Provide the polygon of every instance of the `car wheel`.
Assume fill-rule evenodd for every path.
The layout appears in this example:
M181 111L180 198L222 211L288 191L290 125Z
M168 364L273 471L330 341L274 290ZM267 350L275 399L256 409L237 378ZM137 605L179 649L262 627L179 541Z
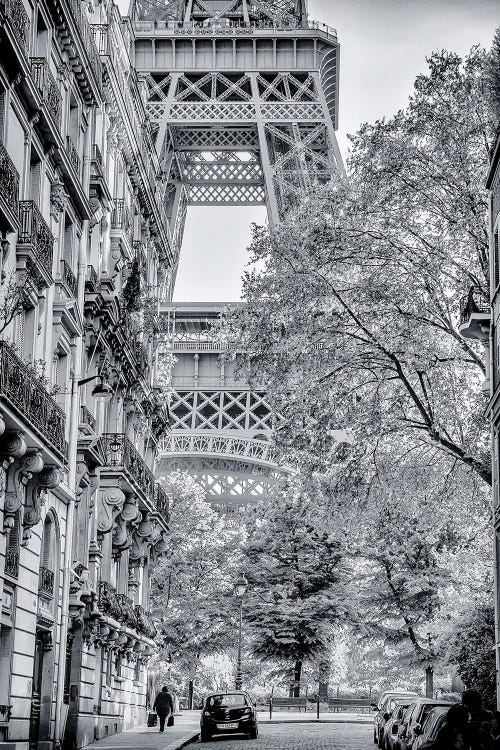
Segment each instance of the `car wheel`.
M249 735L249 739L254 740L258 738L258 731L257 726L250 731Z
M210 733L201 731L200 738L201 742L208 742L212 740L212 736Z

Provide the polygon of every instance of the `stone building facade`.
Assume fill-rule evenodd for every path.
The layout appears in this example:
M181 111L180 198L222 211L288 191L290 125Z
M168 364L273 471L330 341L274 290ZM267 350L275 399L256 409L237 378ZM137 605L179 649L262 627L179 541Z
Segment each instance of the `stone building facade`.
M143 90L131 65L132 29L109 0L0 0L0 591L2 604L0 638L0 748L76 748L145 720L147 665L156 632L149 610L149 578L152 561L165 550L167 500L153 473L160 439L169 425L165 399L154 383L158 299L171 261L170 238L160 210L163 197L160 169L144 109Z
M490 192L489 230L490 240L490 268L491 314L490 348L492 353L490 370L491 394L489 413L491 424L492 446L493 514L495 534L494 546L495 544L496 596L496 609L495 646L497 666L497 704L500 709L500 247L499 243L500 229L500 131L493 151L487 185Z

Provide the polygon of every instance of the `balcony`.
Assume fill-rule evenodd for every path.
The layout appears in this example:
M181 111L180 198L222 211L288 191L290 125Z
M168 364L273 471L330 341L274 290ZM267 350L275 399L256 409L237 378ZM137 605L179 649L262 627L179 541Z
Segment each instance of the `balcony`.
M169 498L167 493L162 485L158 482L156 482L154 492L154 498L156 510L163 516L168 519L169 509Z
M0 12L7 20L11 28L13 35L25 56L27 56L29 51L29 46L31 26L29 17L21 0L0 0Z
M135 611L137 619L137 632L142 634L152 639L156 637L157 633L157 630L154 624L151 614L146 611L141 605L135 605Z
M20 227L18 238L17 252L19 256L25 256L30 264L48 287L53 283L52 272L54 238L50 229L35 202L31 201L20 201L19 205L20 219Z
M19 573L19 550L11 547L7 547L5 555L5 566L4 570L5 574L13 578L17 578Z
M103 614L107 615L116 620L121 621L123 617L123 608L122 599L113 586L107 582L103 581L99 581L99 608Z
M80 412L80 425L85 425L93 432L96 424L96 420L94 416L90 411L85 405L81 405Z
M138 619L137 614L134 607L134 603L132 599L122 593L121 595L117 595L120 597L122 604L122 610L123 614L122 617L124 624L133 629L137 629L138 625Z
M4 341L0 341L0 400L16 413L17 420L25 424L27 429L33 430L51 451L63 461L65 457L65 414L55 401L48 393L34 373L15 353L9 344Z
M55 79L51 71L47 60L42 57L30 58L31 71L33 79L40 93L44 107L51 117L56 128L56 131L60 136L62 120L62 97Z
M124 434L118 433L107 433L102 436L102 445L106 460L106 467L120 469L126 473L127 477L133 488L141 492L144 497L151 503L154 501L154 487L155 481L152 473L137 450L128 438Z
M85 282L85 286L86 292L97 293L99 288L99 281L97 273L93 265L87 265Z
M0 141L0 231L9 232L17 231L19 227L19 175L4 145Z
M80 157L76 148L69 134L66 139L66 150L71 165L76 175L81 179L81 162Z
M64 259L60 261L61 266L61 270L60 275L62 281L66 287L71 297L76 298L78 290L78 284L77 279L70 266Z
M476 287L471 287L468 294L461 299L460 304L460 319L459 332L465 338L480 340L484 342L488 342L490 329L491 315L491 308L489 302L484 296L481 290Z
M43 594L44 598L52 599L54 595L54 572L49 569L44 567L40 567L39 572L39 594Z

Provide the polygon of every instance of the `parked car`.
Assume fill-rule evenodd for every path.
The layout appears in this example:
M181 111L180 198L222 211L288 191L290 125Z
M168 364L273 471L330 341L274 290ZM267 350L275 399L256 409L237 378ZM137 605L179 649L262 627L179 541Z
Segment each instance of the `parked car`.
M396 739L397 741L398 729L409 706L409 702L408 700L403 703L396 705L384 726L382 733L382 748L385 750L394 750Z
M420 699L410 704L403 718L403 721L399 727L397 739L394 744L394 750L413 750L416 738L422 734L422 729L424 722L428 715L434 708L441 707L449 708L453 703L448 701L429 699Z
M200 721L200 738L202 742L211 740L214 735L239 734L246 734L252 739L257 739L258 733L257 710L248 693L242 691L209 694L205 699Z
M412 750L428 750L435 741L438 733L445 721L448 711L448 707L444 706L432 709L427 716L422 726L422 732L414 741Z
M398 691L386 691L381 695L377 704L371 704L376 712L374 719L374 743L383 748L383 732L385 725L397 704L406 702L407 704L414 699L418 698L418 694L410 692Z

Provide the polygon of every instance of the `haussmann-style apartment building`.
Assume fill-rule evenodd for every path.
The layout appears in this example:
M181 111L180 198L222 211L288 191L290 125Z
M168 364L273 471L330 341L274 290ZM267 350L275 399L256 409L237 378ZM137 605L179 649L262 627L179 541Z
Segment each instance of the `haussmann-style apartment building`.
M171 267L171 237L160 208L164 197L156 179L160 167L145 114L143 91L131 64L132 28L110 0L0 0L0 591L2 605L0 639L0 748L23 749L76 748L145 720L148 662L157 632L149 610L150 567L166 547L168 500L153 475L159 441L169 425L164 393L154 386L157 302L170 278L160 270Z

